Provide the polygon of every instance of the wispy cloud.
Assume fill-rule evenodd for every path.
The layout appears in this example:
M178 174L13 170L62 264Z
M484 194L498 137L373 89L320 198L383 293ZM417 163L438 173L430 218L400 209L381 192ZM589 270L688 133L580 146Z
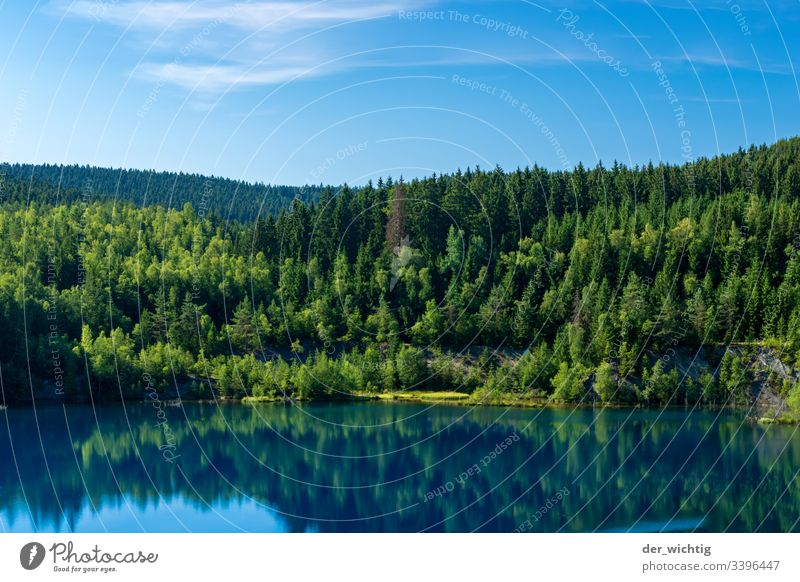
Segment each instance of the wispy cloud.
M315 72L313 68L293 65L261 66L185 64L170 63L166 64L148 63L136 68L133 73L138 78L150 81L168 83L190 90L202 92L219 92L229 90L234 87L244 87L258 85L270 85L290 81L294 79L321 74L321 71Z
M750 101L745 99L729 98L701 97L703 96L693 96L685 98L685 100L691 102L703 103L718 104L742 104L747 103Z
M337 72L342 66L317 66L337 55L331 37L317 38L314 32L395 15L400 11L418 6L427 0L353 0L243 1L236 3L217 0L182 1L108 0L55 0L47 8L51 12L103 26L129 29L130 43L141 39L141 48L149 55L131 71L133 77L161 85L172 85L202 93L217 93L254 86L273 85L293 80ZM293 42L307 36L301 46Z
M123 27L148 28L157 30L186 28L216 22L223 22L229 26L244 30L266 30L277 26L283 31L293 28L316 26L330 23L383 17L397 12L409 3L395 2L368 2L352 0L338 0L334 2L309 1L289 2L240 2L236 3L215 1L182 2L178 1L154 2L139 1L117 2L106 0L78 0L70 3L58 2L50 7L71 16Z
M791 68L788 63L761 63L761 67L757 62L718 54L689 54L691 55L669 56L659 57L659 60L667 62L673 62L685 64L690 64L694 66L725 67L731 69L735 69L754 72L785 75L792 74Z

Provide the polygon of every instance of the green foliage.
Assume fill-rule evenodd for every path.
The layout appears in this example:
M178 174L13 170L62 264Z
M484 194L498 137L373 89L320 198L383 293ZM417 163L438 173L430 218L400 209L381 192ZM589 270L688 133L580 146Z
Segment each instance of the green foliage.
M323 353L318 353L299 366L293 378L298 397L303 399L328 398L340 398L348 395L356 383L357 371L345 360L332 360Z
M445 318L435 301L431 299L427 301L425 311L419 320L415 323L411 329L411 336L418 344L429 345L435 343L442 337L445 331Z
M684 387L683 391L685 400L687 404L693 405L701 401L702 397L702 385L698 381L691 377L686 377L684 380Z
M420 388L429 376L426 360L421 349L411 346L402 346L398 352L396 358L396 366L399 384L405 388Z
M554 390L551 399L558 401L574 401L583 399L585 394L584 385L590 372L584 365L578 364L571 367L565 362L561 362L558 371L551 381Z
M181 173L102 168L73 165L69 166L18 164L0 164L0 173L8 179L32 185L32 199L48 200L47 195L55 188L59 188L59 199L70 202L80 201L83 196L90 196L94 199L130 202L136 205L155 204L182 209L187 202L198 211L212 212L221 217L237 220L254 220L258 215L275 214L288 207L296 196L305 202L317 200L323 188L317 186L294 187L274 185L254 184L228 179ZM236 204L229 204L235 198Z
M195 363L191 353L175 345L159 342L141 349L137 358L136 367L151 377L157 390L165 390L174 384L174 378L183 378L193 371Z
M700 376L699 381L703 402L709 404L718 404L721 400L718 381L710 371L704 370Z
M547 385L556 372L556 367L553 361L553 356L546 343L542 342L533 350L525 352L513 368L516 373L518 391L523 393L526 392L545 392Z
M610 402L615 399L618 387L614 374L613 366L608 362L604 362L596 369L594 379L593 388L603 402Z
M428 367L431 377L429 381L431 385L438 389L452 391L471 392L478 386L472 382L465 365L449 354L445 354L439 349L435 349L429 360Z
M740 357L734 354L730 351L726 351L724 355L720 367L719 384L722 395L728 404L746 404L750 385L748 375Z
M655 404L677 404L679 401L676 395L679 390L680 377L676 368L666 371L662 359L658 359L650 370L646 370L643 378L644 382L644 387L642 391L642 397L648 402Z
M800 420L800 382L795 382L789 392L787 400L790 420L795 421Z
M0 213L0 345L0 361L7 396L25 398L29 356L34 383L53 383L51 348L60 354L59 367L69 378L71 395L91 390L124 397L141 395L149 377L160 391L187 385L208 386L209 377L222 396L331 398L357 390L380 391L423 387L469 392L489 384L496 391L566 400L583 398L586 380L594 373L593 388L603 401L639 399L651 403L745 403L750 396L745 359L735 347L722 358L717 379L709 370L686 380L659 360L666 349L770 342L800 354L800 252L793 243L800 219L796 183L774 177L800 173L800 138L681 166L598 167L567 172L534 167L512 171L475 169L395 184L390 178L353 189L296 191L192 176L66 167L59 199L53 195L62 167L4 166L4 195ZM252 213L267 193L266 208L257 221ZM88 178L93 182L94 196L82 196ZM230 209L234 222L220 220Z

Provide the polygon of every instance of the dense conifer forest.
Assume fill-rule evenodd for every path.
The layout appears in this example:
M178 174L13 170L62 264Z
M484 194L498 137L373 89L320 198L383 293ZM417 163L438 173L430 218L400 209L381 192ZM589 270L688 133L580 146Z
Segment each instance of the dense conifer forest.
M307 203L316 200L323 187L310 185L297 187L257 184L217 177L193 174L79 166L16 164L0 164L0 179L6 182L3 188L3 199L28 203L32 202L63 203L101 201L114 201L139 205L159 205L180 210L187 201L199 212L212 212L228 220L251 221L262 215L275 214L288 207L295 198Z
M204 195L204 177L140 173L70 167L57 197L59 169L23 166L4 166L0 212L0 362L5 400L55 397L139 398L180 388L182 394L200 397L333 398L404 390L462 392L473 400L534 399L661 404L747 404L751 380L747 350L769 347L790 367L798 363L800 308L800 138L680 165L576 167L573 171L474 169L409 181L386 179L362 187L307 190L303 200L293 191L217 180L212 205ZM790 373L780 379L776 391L800 409L800 394ZM80 187L88 179L109 197L85 196Z

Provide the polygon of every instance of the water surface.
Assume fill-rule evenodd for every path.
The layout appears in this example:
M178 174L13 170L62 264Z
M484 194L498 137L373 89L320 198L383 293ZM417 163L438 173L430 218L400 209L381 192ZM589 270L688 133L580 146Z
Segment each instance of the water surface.
M155 532L387 531L392 532L441 531L798 531L800 514L800 434L795 427L750 425L739 414L715 411L606 409L517 409L383 403L314 404L301 406L186 403L181 407L167 407L161 419L151 403L134 405L13 407L0 413L0 531Z

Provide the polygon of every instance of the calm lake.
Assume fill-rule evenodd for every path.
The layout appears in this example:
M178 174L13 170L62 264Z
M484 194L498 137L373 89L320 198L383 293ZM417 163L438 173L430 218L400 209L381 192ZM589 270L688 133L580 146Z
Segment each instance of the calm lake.
M714 411L609 409L515 409L384 403L311 404L299 406L186 403L181 407L167 407L161 419L152 404L13 407L0 412L0 531L151 532L304 531L540 531L798 531L800 514L800 430L786 426L759 426L745 423L742 414Z

